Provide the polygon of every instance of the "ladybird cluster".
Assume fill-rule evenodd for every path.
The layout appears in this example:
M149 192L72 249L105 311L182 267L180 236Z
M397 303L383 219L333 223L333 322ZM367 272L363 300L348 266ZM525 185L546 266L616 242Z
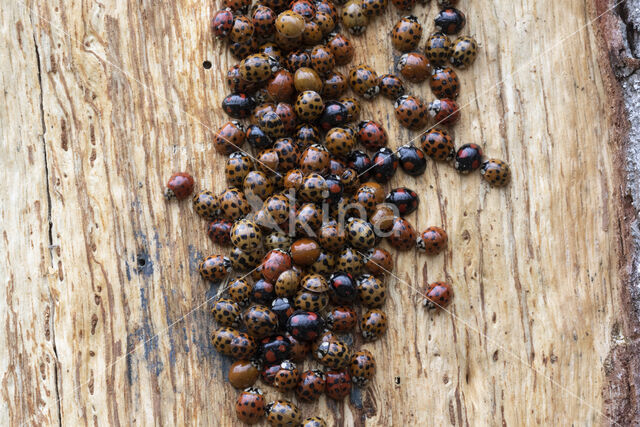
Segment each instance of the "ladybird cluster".
M353 385L363 387L375 376L376 364L373 354L357 345L382 338L388 327L384 307L387 296L386 275L393 273L393 255L379 245L384 240L397 251L416 249L434 257L447 246L448 235L441 227L429 227L419 234L406 217L418 208L419 194L408 188L384 189L397 170L416 177L425 172L428 159L453 162L456 169L464 173L480 168L485 179L494 186L506 185L510 176L508 164L492 158L484 162L481 148L474 143L455 148L449 128L459 121L459 80L453 67L466 68L476 60L477 44L471 37L448 38L465 27L465 15L455 7L456 0L437 0L443 8L434 21L438 31L428 38L424 53L415 52L422 37L422 27L415 16L402 17L392 30L392 45L403 53L397 65L398 74L379 75L365 63L350 68L346 76L334 68L351 63L355 50L349 38L337 31L339 26L352 35L362 34L370 20L385 12L388 0L349 0L346 4L324 0L261 0L252 6L252 0L223 0L225 8L215 13L210 26L216 38L227 42L230 52L240 62L228 69L226 83L230 91L221 107L231 119L218 128L213 137L215 151L227 157L225 169L227 188L218 193L203 189L192 197L194 211L207 221L207 233L213 242L229 249L229 253L208 256L198 265L202 279L224 284L210 311L218 326L211 340L216 351L235 360L228 370L228 381L240 391L235 407L238 419L251 425L265 418L272 425L324 426L325 422L318 417L304 418L293 399L277 399L267 404L257 380L283 394L294 395L297 403L312 402L323 396L339 401L349 394ZM372 99L380 94L394 102L395 115L401 126L421 132L433 120L436 124L420 137L420 148L408 143L392 151L386 130L378 121L360 118L360 99ZM450 284L438 281L423 288L424 304L431 310L449 305L454 295ZM168 199L186 200L194 192L195 182L188 173L176 173L170 178L164 193ZM419 83L428 80L436 99L427 105L418 97L406 94L404 81ZM417 0L391 0L399 10L411 10ZM251 154L241 148L247 143Z

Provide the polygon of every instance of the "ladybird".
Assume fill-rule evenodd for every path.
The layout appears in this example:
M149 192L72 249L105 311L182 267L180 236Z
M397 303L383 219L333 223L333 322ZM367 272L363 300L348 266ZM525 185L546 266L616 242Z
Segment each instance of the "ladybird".
M346 236L345 232L343 228L336 224L325 224L319 229L318 234L318 241L321 246L326 250L330 252L335 252L339 250L343 247L346 242Z
M338 101L346 107L348 116L348 121L351 122L355 121L359 117L361 109L360 104L358 100L352 97L346 96L342 96Z
M348 84L345 76L341 73L337 71L330 71L325 74L323 83L322 94L323 98L328 99L336 99L343 95L348 88ZM345 110L345 117L344 122L340 123L336 123L335 125L339 125L347 121L346 112L346 107L340 104ZM336 100L331 102L337 102Z
M458 1L459 0L437 0L439 6L448 7L450 7L455 6Z
M237 418L241 421L248 424L255 424L259 422L265 414L265 401L261 391L259 389L247 388L239 395L236 401L235 408Z
M466 68L473 64L477 56L478 45L475 39L467 36L463 36L455 40L451 49L451 56L450 61L455 67L462 68Z
M324 34L322 28L319 23L315 21L307 21L305 24L305 28L302 35L302 39L304 44L309 45L314 45L321 42Z
M346 128L334 127L326 133L324 144L331 155L343 157L347 155L354 149L356 142L355 134Z
M229 9L224 9L216 12L213 17L211 23L211 28L214 35L219 38L226 38L233 28L234 19L233 12Z
M269 424L273 426L298 426L302 418L298 408L294 403L284 400L277 400L266 405L266 419Z
M254 148L259 149L263 149L269 147L273 144L272 138L266 133L264 129L259 126L255 124L250 124L247 128L245 136L247 142ZM258 166L260 163L258 161Z
M278 316L270 309L262 305L252 305L243 312L242 318L249 334L256 338L263 338L272 334L278 329Z
M394 48L402 52L407 52L416 48L422 36L422 27L416 16L410 15L401 18L394 26L391 33L391 42Z
M347 163L349 168L354 169L358 173L358 177L362 180L366 180L371 174L372 169L373 165L371 160L367 154L360 150L353 150L347 158Z
M378 308L382 306L386 299L386 284L379 278L369 274L362 274L357 280L357 287L358 297L363 306L370 308Z
M287 297L283 297L273 299L271 306L271 311L277 315L278 319L278 323L282 329L289 317L294 311L293 306Z
M315 240L307 238L300 238L291 245L290 251L293 262L297 265L307 266L313 264L319 256L321 250L320 246Z
M508 164L501 160L495 159L489 159L482 164L481 169L481 173L485 181L486 181L491 185L497 187L502 187L508 184L510 180L511 174Z
M276 335L262 339L260 347L260 355L265 362L269 364L279 363L289 358L290 352L290 342L284 337L280 335Z
M213 304L211 311L214 320L223 326L237 326L240 320L240 310L238 304L230 298L218 298Z
M341 251L336 259L336 270L345 272L351 275L358 275L361 271L363 267L363 262L362 258L357 251L349 247L346 247Z
M416 2L416 0L392 0L393 5L398 9L402 11L410 11L415 6Z
M394 176L398 166L398 157L392 150L386 147L382 147L374 155L372 159L372 176L377 182L386 183Z
M445 282L435 282L427 285L424 296L425 296L424 305L429 309L436 309L445 307L450 304L453 297L453 291L451 285Z
M251 292L251 299L257 303L266 306L270 305L273 300L276 296L274 284L263 279L259 279L253 284Z
M359 187L360 181L358 172L354 169L349 167L345 168L340 177L341 182L343 186L344 192L349 193L353 193Z
M394 218L393 226L390 233L387 237L391 246L398 250L405 251L414 247L417 236L415 229L407 220L401 217Z
M292 98L295 93L294 78L292 74L287 69L280 69L273 74L266 84L266 89L272 99L277 102L288 101ZM281 122L282 118L280 118Z
M329 369L339 369L347 366L350 362L352 353L348 345L339 339L334 339L329 341L325 341L319 344L313 355L316 360Z
M308 123L301 123L296 129L294 136L294 138L300 147L307 147L312 144L319 144L321 140L320 132L318 128Z
M329 280L330 298L336 304L344 305L353 303L357 297L357 287L355 282L350 274L345 272L339 271L331 275Z
M317 121L318 126L324 131L326 132L333 128L346 124L348 117L348 113L346 107L341 103L337 101L328 101L325 105L322 114Z
M374 377L376 369L376 362L371 352L363 349L353 354L349 366L349 370L353 383L360 387L366 386L370 380Z
M222 245L228 245L231 243L230 238L230 233L233 223L225 219L216 219L208 224L207 229L207 234L212 241L217 244Z
M189 173L182 172L172 174L166 185L164 196L167 200L177 199L178 200L183 200L190 196L194 188L194 179Z
M279 115L275 112L267 112L259 119L258 125L269 137L273 139L277 139L284 136L285 133L284 124L282 120Z
M243 216L248 214L250 210L250 206L243 192L233 187L226 190L218 196L222 216L227 219L231 220L235 220Z
M274 378L275 374L280 368L280 363L276 363L274 364L269 364L265 366L262 370L260 374L262 379L265 383L269 385L273 385Z
M279 161L278 168L282 172L291 170L297 167L299 161L300 153L298 146L293 139L294 138L280 138L276 140L273 146L273 150L277 153Z
M324 373L319 370L307 370L301 374L296 390L296 395L298 399L304 402L312 402L318 400L324 391L326 380Z
M243 59L250 54L256 51L258 47L258 42L256 38L252 37L248 40L243 42L233 42L229 44L229 50L233 57L239 60Z
M312 417L308 417L302 420L301 424L300 422L300 427L327 427L327 424L322 418L315 416Z
M280 224L288 218L290 213L290 204L289 200L285 195L281 194L277 194L269 197L264 203L264 207L273 220L278 224Z
M339 33L334 33L329 36L326 45L334 55L335 65L339 66L348 64L352 60L355 53L355 49L353 46L351 41Z
M441 99L437 99L430 103L428 107L429 113L434 119L436 123L436 125L441 124L445 126L451 126L458 122L460 118L460 110L458 104L454 100L446 98Z
M329 298L326 293L320 293L312 292L304 290L300 290L296 295L294 299L294 304L297 309L313 312L319 312L323 310L327 306Z
M213 281L219 281L225 278L231 270L231 262L228 257L221 255L211 255L204 259L199 265L199 273L203 279Z
M255 101L252 97L242 93L232 93L225 97L222 102L222 108L226 114L235 119L241 119L248 118L255 106Z
M405 173L412 176L418 176L424 173L426 169L426 157L423 151L412 144L408 144L400 147L397 151L397 155L400 166Z
M369 216L369 221L374 227L377 236L381 232L386 232L390 230L393 224L393 219L397 213L390 204L384 203L380 203L382 204L377 204Z
M456 170L462 173L468 173L481 167L481 163L483 155L482 148L476 144L470 143L462 146L456 151L454 165Z
M380 248L374 248L367 252L364 261L364 268L371 274L378 277L384 277L388 273L392 272L394 263L393 258L387 250Z
M305 26L305 19L299 14L291 10L286 10L278 15L275 21L275 28L278 34L289 39L295 39L302 36Z
M244 306L247 305L251 297L252 287L246 279L242 277L234 279L229 282L227 292L230 299L235 302L240 306Z
M212 343L216 351L226 356L232 357L236 359L248 359L255 353L256 349L255 341L247 334L230 327L220 327L214 331L212 338Z
M294 0L289 4L289 9L303 17L306 21L310 21L314 19L316 12L316 8L313 3L308 0Z
M383 15L386 10L388 6L388 0L361 0L363 13L368 17L379 16Z
M427 58L432 65L441 66L445 64L450 58L452 51L452 44L447 35L440 32L435 32L427 40L425 48L425 54Z
M307 271L311 274L320 274L326 276L330 274L334 270L335 262L334 255L325 251L321 250L320 254L314 263L309 266Z
M342 198L343 194L343 186L340 178L334 175L329 175L325 178L325 182L327 186L328 191L328 195L326 199L329 203L336 203Z
M244 251L252 251L262 246L262 233L258 225L254 222L247 219L241 219L234 224L230 234L231 243L236 247Z
M275 283L275 291L277 296L284 297L289 297L294 295L298 288L301 278L301 273L296 270L290 269L282 272L278 278Z
M425 81L431 73L431 66L426 58L423 54L415 52L410 52L402 55L398 61L397 68L403 78L409 82L418 83Z
M351 390L351 377L347 369L344 369L336 371L329 371L325 373L326 379L325 394L330 398L334 400L341 400L350 394Z
M375 151L387 146L388 142L388 136L383 126L379 123L372 120L365 120L358 123L357 141L369 150Z
M328 328L334 332L339 333L347 332L355 328L357 321L357 314L353 308L346 306L338 306L331 309L326 316L326 323Z
M360 321L360 328L363 338L367 341L373 341L381 337L386 332L388 324L386 314L380 309L371 309L364 313Z
M302 341L314 341L321 333L324 327L324 320L315 312L310 311L298 310L291 315L287 321L286 326L287 332L291 334L296 339Z
M231 365L228 371L228 375L227 376L230 384L237 389L245 389L254 385L260 374L259 363L253 361L243 360L238 360Z
M280 249L284 251L288 251L291 244L291 239L287 233L281 232L276 231L265 236L263 246L268 251L275 249Z
M454 158L455 152L455 148L452 136L446 130L442 129L433 128L421 135L420 139L422 148L425 153L426 154L433 159L439 161L448 161Z
M222 125L214 134L213 141L215 150L219 153L225 155L229 155L240 148L243 144L245 140L245 130L241 123L234 120L235 121L230 121Z
M425 252L429 255L435 255L441 252L447 244L448 237L446 231L439 227L429 227L418 236L416 242L416 246L418 250Z
M293 133L296 128L297 122L297 117L293 107L290 103L280 102L276 106L275 112L280 118L283 124L284 130L287 135Z
M335 65L335 59L333 54L330 49L325 46L321 45L316 45L312 50L310 54L310 59L311 67L319 73L319 74L324 75L331 71Z
M372 99L377 96L380 90L379 85L379 78L374 70L370 66L361 64L353 68L349 72L349 85L354 92L366 99Z
M308 91L321 92L323 88L323 82L316 71L314 69L306 67L300 67L295 71L294 76L294 85L296 90L300 92Z
M250 93L254 92L258 84L245 81L240 75L239 64L235 64L227 70L226 82L231 92Z
M239 66L239 70L241 78L248 82L257 83L264 82L270 78L273 73L277 70L278 65L274 58L268 56L267 54L257 53L248 56L241 61Z
M336 157L330 157L329 165L329 169L328 173L339 177L343 173L346 168L346 164L344 160Z
M279 275L283 272L290 269L292 264L291 257L286 253L278 249L274 249L265 255L262 264L262 275L267 282L273 283L277 280Z
M313 202L318 202L322 200L326 197L327 187L325 179L319 173L310 173L304 178L298 194L301 200Z
M231 263L232 270L237 271L249 271L253 269L260 264L261 259L264 254L263 250L259 249L248 252L249 251L244 251L238 248L234 247L229 256Z
M442 68L438 68L434 69L429 79L430 88L436 97L443 98L455 99L458 97L460 84L456 73L451 67L446 67Z
M297 98L294 107L296 115L300 120L309 122L315 120L321 115L324 108L324 104L320 95L314 91L307 90L300 93Z
M290 169L286 174L283 181L283 185L285 189L290 189L299 190L302 184L302 181L304 177L304 172L300 169Z
M317 19L317 12L322 12L327 14L337 23L339 18L338 11L336 7L332 1L324 0L315 0L316 14ZM336 1L335 4L339 4Z
M257 36L265 38L272 35L275 30L275 24L276 16L275 12L271 8L264 5L257 5L253 12L252 17L252 21L254 32Z
M274 376L273 385L277 390L284 393L285 392L290 391L297 387L300 376L299 372L296 365L290 361L286 360L281 362L279 370L275 372Z
M360 250L367 250L373 247L376 241L376 237L373 226L370 223L359 218L349 218L346 227L346 231L349 244L353 247Z
M256 52L259 53L265 54L273 58L280 66L285 64L285 59L283 55L282 51L276 43L272 42L265 42L259 46Z
M241 15L236 15L234 18L233 27L229 34L229 38L231 42L244 43L248 41L252 38L254 31L253 25L251 21L248 17Z
M344 27L353 35L359 35L364 32L368 23L368 18L363 9L362 0L350 0L342 7L342 18L341 20Z
M447 8L440 11L434 20L436 28L446 34L454 34L460 32L465 25L466 21L466 18L463 12L455 8Z
M198 215L205 219L211 220L215 218L220 215L220 204L217 196L210 191L204 190L195 194L192 200L193 205L194 209Z
M275 104L271 102L263 102L265 103L260 103L253 108L252 114L249 121L253 124L258 124L263 115L269 112L275 112Z
M223 3L224 7L240 13L246 13L247 10L251 3L251 1L249 0L224 0Z
M374 196L374 203L381 203L384 201L386 193L384 189L379 183L373 181L369 181L362 184L359 189L366 191L372 192Z
M311 343L306 341L302 341L297 339L290 334L286 332L286 337L289 341L291 346L290 349L290 359L295 362L303 362L307 357L310 351L311 347Z
M295 220L295 232L301 235L315 236L315 231L321 226L322 220L320 208L313 203L306 203L302 205L297 213ZM304 191L304 187L301 191Z
M403 95L396 100L394 104L395 115L397 119L402 126L412 130L420 130L427 126L429 118L428 110L422 100L414 96L408 95Z
M380 93L384 96L389 99L394 100L401 96L405 94L405 89L403 81L398 77L393 74L387 74L380 76Z

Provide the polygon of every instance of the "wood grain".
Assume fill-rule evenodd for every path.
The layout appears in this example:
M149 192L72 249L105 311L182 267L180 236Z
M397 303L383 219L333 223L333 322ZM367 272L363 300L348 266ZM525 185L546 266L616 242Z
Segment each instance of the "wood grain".
M228 362L214 353L208 340L213 327L205 303L216 291L200 281L195 267L202 256L218 250L209 242L190 205L165 204L160 195L163 183L173 170L192 170L200 188L223 189L222 159L212 151L211 130L225 120L218 107L226 92L220 82L232 60L223 45L211 41L206 25L216 5L187 0L126 2L59 1L23 3L19 0L0 9L3 101L0 113L4 154L0 160L2 207L1 306L0 358L3 390L0 413L9 424L174 424L229 425L235 421L231 407L236 393L222 381ZM410 220L421 228L443 223L452 242L445 256L428 258L413 252L399 255L387 307L392 325L385 340L368 345L380 364L375 382L342 405L324 401L303 409L338 425L445 424L464 425L606 423L602 415L606 357L614 342L624 339L619 266L622 255L617 245L620 212L613 111L606 86L609 70L599 62L599 38L589 22L595 15L590 2L536 0L479 2L461 1L468 18L467 30L482 46L474 68L461 73L463 121L455 130L456 141L481 143L489 155L508 160L514 171L513 182L506 190L491 190L475 175L463 178L447 165L430 164L419 181L398 174L390 185L420 189L422 204ZM393 52L386 34L402 14L393 9L358 38L355 63L367 62L380 73L393 71ZM424 312L412 287L439 279L451 280L457 293L451 315ZM362 116L383 121L396 148L418 135L397 127L390 102L381 99L366 104ZM414 11L429 33L437 6L433 2ZM409 89L429 100L432 96L424 84ZM204 59L214 62L210 71L202 68Z

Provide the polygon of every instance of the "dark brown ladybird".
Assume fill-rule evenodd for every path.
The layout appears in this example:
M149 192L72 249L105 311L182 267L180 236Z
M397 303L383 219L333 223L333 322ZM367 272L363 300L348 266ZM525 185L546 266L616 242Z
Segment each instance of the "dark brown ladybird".
M243 59L250 54L255 52L259 46L257 38L252 37L248 40L243 42L231 42L229 45L229 50L233 57L239 60Z
M376 371L376 362L371 352L367 350L361 350L353 354L353 355L349 365L349 370L353 383L360 387L365 387L374 376Z
M380 90L379 85L379 78L374 70L367 65L359 65L349 70L349 85L354 92L366 99L371 99L378 95Z
M337 101L328 101L325 105L321 116L316 122L321 129L326 132L333 128L346 124L348 117L347 109L344 105Z
M335 33L330 35L326 45L331 51L333 53L336 65L338 66L348 64L352 60L355 53L355 49L352 44L351 41L339 33Z
M298 50L289 53L287 57L287 68L292 72L294 72L300 68L307 67L305 68L310 68L310 56L308 51L302 50Z
M269 424L273 426L296 426L301 422L302 417L298 408L294 403L284 400L277 400L266 405L265 413L266 411L266 419Z
M279 363L285 360L289 359L291 345L287 338L281 335L274 335L274 336L262 339L260 346L260 354L265 363L270 364ZM270 384L272 384L273 376L277 370L269 369L270 379Z
M257 170L249 172L245 178L243 185L243 190L245 194L259 197L262 200L264 200L273 194L274 188L273 181L262 171Z
M398 157L392 150L386 147L382 147L376 152L372 158L372 165L373 167L371 173L373 178L380 183L386 183L394 176L398 166Z
M443 68L438 68L434 69L429 79L430 88L436 97L443 98L455 99L458 97L460 84L456 73L451 67L447 67Z
M292 262L290 256L284 252L278 249L275 249L266 254L262 263L262 274L265 280L271 283L275 283L281 273L291 268Z
M320 95L314 91L306 90L308 91L301 92L298 96L295 103L294 108L297 118L302 121L310 122L315 120L321 115L324 108L324 104Z
M222 108L226 114L235 119L243 119L249 117L255 106L255 102L252 97L242 93L233 93L228 95L223 99Z
M337 333L344 333L353 330L357 324L358 320L357 315L354 309L348 306L338 306L331 309L326 316L327 327Z
M303 17L307 21L312 21L315 17L316 11L316 7L311 1L307 0L294 0L289 4L289 9Z
M238 304L230 298L218 298L214 303L211 310L211 314L216 322L223 326L237 326L240 320L240 309Z
M350 363L352 353L348 345L339 339L335 339L329 341L321 342L313 354L314 358L324 366L330 369L337 369L345 367Z
M348 96L342 96L338 101L346 107L348 116L348 121L351 122L357 120L360 114L361 108L360 102L356 99L352 97Z
M242 192L236 188L229 188L219 195L221 213L224 218L231 220L235 220L243 216L248 214L250 210L250 206L243 192Z
M277 296L284 297L289 297L295 295L298 288L302 276L300 272L296 270L291 269L283 272L278 278L275 283L275 291Z
M330 159L329 168L329 172L327 172L331 175L334 175L339 177L344 171L346 167L346 164L344 160L336 157L331 157Z
M194 209L198 215L205 219L210 220L214 219L220 215L220 204L218 199L216 195L210 191L204 190L195 194L192 200L193 205Z
M362 257L359 252L349 247L345 247L339 254L336 260L336 270L344 272L349 274L355 276L359 275L363 267L363 262Z
M389 99L394 100L401 96L405 94L405 89L403 81L398 77L393 74L387 74L380 76L380 93L384 96Z
M427 40L425 48L425 55L431 64L437 66L443 66L449 59L452 52L452 45L450 40L447 35L437 32L431 35Z
M402 55L399 60L397 66L399 72L404 79L410 82L419 83L425 81L431 73L431 67L427 59L423 54L415 52L410 52Z
M230 236L230 232L233 225L231 221L223 219L214 219L207 227L207 234L212 241L217 244L222 245L231 245Z
M183 172L179 172L171 175L166 185L164 192L165 199L170 200L176 199L177 200L184 200L192 194L195 182L193 178L190 174Z
M382 279L372 275L364 274L357 279L357 285L358 297L363 306L370 308L378 308L385 304L386 298L386 286Z
M296 365L290 361L286 360L281 362L279 370L275 372L274 377L273 386L279 391L284 393L285 392L290 391L297 387L300 376L299 372Z
M249 271L253 269L260 264L264 252L261 248L250 252L246 252L234 247L234 248L229 255L233 271Z
M419 202L419 198L416 192L406 187L400 187L391 190L385 198L385 203L393 205L397 208L397 212L402 216L409 215L417 209Z
M220 255L211 255L204 259L199 265L199 272L203 279L213 281L215 282L224 279L231 270L231 261L226 256Z
M489 159L482 164L481 169L481 173L484 179L491 185L497 187L502 187L508 184L510 180L511 174L508 164L501 160L497 159Z
M391 33L391 41L394 48L402 52L407 52L415 49L420 41L422 34L422 27L415 16L411 15L401 18L394 26Z
M248 17L241 15L236 15L234 18L233 28L229 34L229 38L231 42L243 43L247 42L252 38L254 31L253 25L251 21Z
M244 389L254 385L259 376L259 364L246 360L238 360L231 365L228 372L228 379L230 384L237 389Z
M334 254L321 250L315 262L308 267L307 271L311 274L319 274L325 276L329 275L334 270L335 264L335 259Z
M321 135L319 129L313 125L308 123L303 123L298 126L294 134L294 138L297 144L302 148L307 147L312 144L319 144L321 141Z
M243 144L245 140L245 130L241 123L234 120L235 121L230 121L224 124L215 132L213 140L215 150L219 153L225 155L229 155L240 148Z
M386 314L380 309L371 309L364 313L360 321L360 328L363 338L367 341L373 341L381 337L386 331L388 326Z
M216 12L213 17L211 23L211 29L215 37L222 38L220 39L226 38L231 31L233 27L234 18L233 13L230 9L224 9Z
M250 299L251 295L252 287L247 280L243 277L233 279L229 281L227 292L230 299L237 303L241 306L247 305Z
M447 161L452 160L455 154L455 148L452 136L446 130L442 129L433 128L421 135L420 139L422 148L426 155L437 161Z
M462 173L468 173L481 167L483 153L482 149L479 145L471 143L472 144L466 144L460 147L456 152L454 166L456 170Z
M245 176L250 172L253 167L253 159L246 153L241 151L232 152L227 161L225 167L225 175L228 185L235 187L241 187L243 184Z
M368 251L365 257L365 262L364 266L367 271L377 277L382 277L388 273L392 273L394 264L393 258L387 250L380 248L373 248L372 250Z
M304 201L314 202L318 202L324 199L329 194L326 194L328 191L325 179L319 173L310 173L304 178L298 194L299 198Z
M331 50L327 47L323 45L316 45L312 50L310 54L311 66L312 68L322 75L325 75L333 69L335 65L335 59L333 54Z
M313 312L319 312L323 310L327 305L329 301L329 296L325 293L317 293L303 290L299 290L294 299L294 304L297 309Z
M425 172L427 163L425 154L422 150L416 147L412 143L401 146L397 151L397 155L400 166L405 173L412 176L419 176Z
M320 254L321 249L319 244L315 240L307 238L302 238L295 241L291 246L290 251L293 262L298 265L307 266L313 264L317 259Z
M323 82L316 71L314 69L306 67L299 67L295 72L294 77L294 81L295 89L300 92L308 91L321 92L323 88Z
M261 391L258 389L247 388L237 398L235 406L236 417L242 422L249 424L256 424L265 416L265 401Z
M230 356L236 359L248 359L255 353L257 348L254 339L245 333L229 327L220 327L214 331L212 341L214 348L220 353L227 356Z
M453 291L451 285L445 282L438 282L427 285L425 293L424 305L429 309L438 309L443 308L450 304L453 297Z
M331 399L340 401L350 394L351 390L351 378L347 369L343 369L338 371L327 371L325 375L326 379L325 394Z
M285 69L281 69L276 71L267 83L266 89L272 99L277 102L288 102L293 96L295 94L294 79L291 73Z
M446 34L454 34L460 32L465 25L466 19L464 13L457 9L453 8L447 8L440 11L434 20L436 28Z
M319 399L320 396L324 393L325 385L325 376L323 372L319 370L307 370L301 374L299 382L296 389L296 395L298 399L304 402L313 402Z
M362 4L362 0L350 0L342 7L342 18L341 20L343 25L351 34L358 35L363 33L368 23L368 18L363 9Z
M289 341L291 345L290 352L290 359L295 362L303 362L307 357L311 349L311 343L309 342L299 340L292 336L291 334L287 333L286 337ZM286 321L282 324L286 325Z
M271 102L264 102L266 103L261 103L257 105L254 109L250 118L250 122L253 124L258 124L263 115L269 112L275 112L275 104Z
M321 27L317 22L313 21L307 21L305 24L305 29L302 36L303 43L306 45L314 45L321 42L323 37L323 31Z
M463 68L471 66L477 57L478 46L476 40L466 35L455 40L452 45L450 62L456 67Z
M448 237L446 231L439 227L429 227L418 236L416 242L416 246L419 251L425 252L429 255L435 255L441 252L447 244Z
M400 251L406 251L412 249L415 245L417 234L413 226L405 219L401 217L394 218L394 223L390 235L387 237L391 246Z
M403 95L396 100L394 105L395 115L397 119L402 126L412 130L421 130L426 127L429 119L428 110L423 101L416 97L409 95Z
M255 83L251 83L244 80L240 75L239 64L235 64L228 70L226 78L226 82L231 92L238 93L251 93L255 91L258 85Z
M388 4L388 0L361 0L363 13L368 17L380 16L386 11Z
M273 34L275 30L275 21L277 16L275 12L270 8L264 5L257 5L254 10L252 16L252 23L254 28L254 32L257 36L265 38Z
M248 56L242 60L239 66L239 70L241 78L248 82L259 83L268 80L277 69L277 62L272 58L265 54L257 53Z
M287 331L295 338L302 341L308 342L316 340L324 328L324 320L316 312L310 311L298 310L289 317L286 327Z
M275 22L275 28L278 34L289 39L295 39L302 36L305 26L305 19L299 14L290 10L286 10L278 15Z

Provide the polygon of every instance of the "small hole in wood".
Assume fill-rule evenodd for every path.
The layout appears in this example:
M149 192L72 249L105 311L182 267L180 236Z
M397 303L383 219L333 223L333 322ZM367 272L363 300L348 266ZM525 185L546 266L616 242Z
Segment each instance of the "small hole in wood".
M203 62L203 67L206 69L210 69L212 67L212 63L208 60Z
M138 266L140 267L144 267L146 264L146 259L142 256L138 256L137 261Z

